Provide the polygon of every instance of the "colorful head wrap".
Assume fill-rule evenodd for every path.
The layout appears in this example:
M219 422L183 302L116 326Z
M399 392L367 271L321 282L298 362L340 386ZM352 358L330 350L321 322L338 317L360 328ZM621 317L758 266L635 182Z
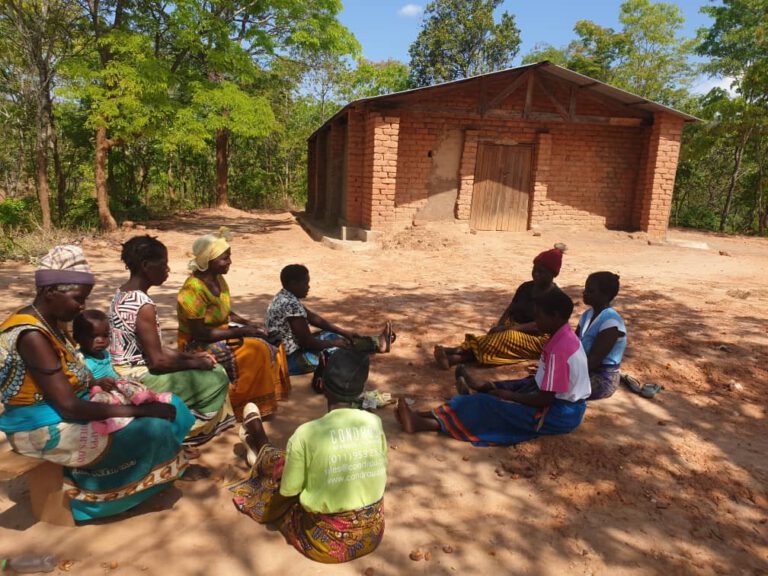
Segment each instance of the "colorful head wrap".
M565 246L561 244L556 244L554 248L543 252L534 258L533 263L536 264L538 263L544 266L552 272L553 276L558 276L562 265L562 256L565 250Z
M210 261L218 257L230 248L229 240L231 239L231 234L226 227L221 227L217 233L205 235L197 239L193 244L192 250L193 258L189 261L188 268L192 271L206 271Z
M35 273L35 284L37 288L62 284L95 285L95 278L81 248L74 245L60 245L54 247L44 256L40 259L38 268Z

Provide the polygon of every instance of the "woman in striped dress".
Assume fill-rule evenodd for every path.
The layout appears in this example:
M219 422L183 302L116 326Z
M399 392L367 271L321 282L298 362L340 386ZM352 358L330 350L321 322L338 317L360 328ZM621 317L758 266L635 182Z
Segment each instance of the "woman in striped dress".
M501 365L539 358L550 335L540 332L534 321L534 299L558 287L553 280L560 272L565 245L556 244L554 248L541 253L533 260L532 280L525 282L519 286L512 300L495 325L484 335L466 334L464 342L458 347L435 346L434 351L435 360L440 368L447 370L453 365L474 362L485 365Z

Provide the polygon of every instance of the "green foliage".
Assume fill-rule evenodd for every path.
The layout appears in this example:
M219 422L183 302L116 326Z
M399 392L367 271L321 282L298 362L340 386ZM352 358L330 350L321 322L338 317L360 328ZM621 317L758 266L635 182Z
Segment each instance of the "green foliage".
M37 113L35 64L28 58L31 39L45 37L56 94L52 104L63 185L62 202L50 202L60 224L86 230L98 225L95 200L94 129L106 126L110 147L107 170L110 209L118 219L139 220L209 205L217 200L216 136L228 138L229 199L237 207L301 206L306 196L307 137L347 102L433 83L509 67L521 43L514 17L501 11L501 0L434 0L427 8L421 32L411 48L412 69L398 61L372 62L359 58L359 43L338 21L341 0L216 0L178 0L170 4L138 0L110 0L97 3L60 0L1 0L0 5L0 177L0 191L10 199L0 205L0 254L28 257L60 239L39 231L40 211L34 195ZM699 34L699 51L710 74L734 78L735 96L717 89L701 99L687 94L688 79L695 69L687 60L691 42L681 36L682 17L674 5L643 0L627 0L621 7L616 29L581 20L574 25L574 40L563 48L540 44L523 61L527 63L545 59L698 115L706 122L685 128L672 211L673 224L761 234L768 233L768 102L767 0L722 0L704 7L714 24ZM26 16L21 29L7 9L21 5ZM51 192L56 190L56 172L49 166Z
M681 207L672 217L672 224L675 226L700 229L716 231L718 227L720 217L716 209L702 204L688 204Z
M18 232L30 231L33 227L35 222L35 215L39 213L39 206L35 197L28 196L18 198L9 198L0 202L0 229L5 237L9 237Z
M0 231L2 235L0 239L0 260L12 258L19 256L19 239L38 227L38 223L40 216L40 208L36 198L31 196L16 198L8 198L0 202Z
M469 77L510 67L520 48L520 32L515 23L514 16L503 12L498 23L494 18L494 11L503 0L434 0L428 4L425 10L423 27L410 49L410 80L414 88Z
M661 2L653 3L648 0L627 0L621 5L619 17L622 28L618 31L587 21L578 21L574 28L577 39L560 49L547 45L538 46L522 60L526 63L548 60L580 73L627 90L649 99L673 106L682 106L687 103L690 83L695 73L695 68L689 61L695 42L680 35L684 21L679 8L675 5Z
M69 228L88 230L97 229L99 222L98 218L96 201L95 197L89 196L82 196L70 202L64 223Z
M712 74L734 78L739 92L750 102L759 102L768 106L768 0L723 0L717 5L705 5L701 10L715 20L710 28L699 31L700 43L698 47L699 54L711 58L704 68Z
M166 115L170 106L168 95L170 79L169 72L162 62L155 57L150 37L138 32L126 31L117 29L103 35L93 47L93 51L84 52L81 57L71 59L65 64L64 72L69 80L63 93L67 97L82 101L86 104L87 116L86 125L92 129L108 126L112 138L127 142L155 130ZM109 58L105 63L100 60L99 51L108 52Z
M339 79L339 93L344 102L406 90L410 87L409 80L409 69L408 65L393 59L381 62L377 62L361 59L353 70L349 71Z

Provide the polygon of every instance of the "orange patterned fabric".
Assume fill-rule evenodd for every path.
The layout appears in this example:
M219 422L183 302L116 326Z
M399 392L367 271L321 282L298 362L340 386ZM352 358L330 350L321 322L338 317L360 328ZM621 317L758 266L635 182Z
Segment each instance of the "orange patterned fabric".
M48 330L36 316L17 312L0 325L0 394L3 403L9 406L27 406L42 403L44 399L41 391L35 383L17 350L18 337L28 330L38 331L49 339L60 360L63 372L76 394L86 389L90 380L90 374L81 355L70 341L62 342Z

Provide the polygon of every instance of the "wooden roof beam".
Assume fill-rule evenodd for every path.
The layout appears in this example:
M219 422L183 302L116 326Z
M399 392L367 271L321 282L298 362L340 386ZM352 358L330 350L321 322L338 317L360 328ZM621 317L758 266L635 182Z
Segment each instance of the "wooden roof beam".
M541 89L554 106L557 111L564 120L571 120L574 115L569 113L561 103L557 99L549 88L542 75L537 75L536 81Z
M529 74L526 90L525 105L524 103L523 117L527 120L530 116L531 110L533 102L533 95L535 84L536 77L532 69L530 76Z
M533 75L533 69L528 69L520 75L505 88L495 96L485 105L481 104L480 114L483 115L495 108L510 96L527 81Z
M490 110L484 116L478 113L475 108L444 106L417 105L410 108L410 112L421 114L441 114L476 119L487 117L512 120L527 120L536 122L557 123L570 122L580 124L591 124L621 126L643 126L650 125L651 120L637 117L620 117L585 115L576 115L572 118L565 118L560 114L530 111L528 119L524 118L524 112L515 110Z

